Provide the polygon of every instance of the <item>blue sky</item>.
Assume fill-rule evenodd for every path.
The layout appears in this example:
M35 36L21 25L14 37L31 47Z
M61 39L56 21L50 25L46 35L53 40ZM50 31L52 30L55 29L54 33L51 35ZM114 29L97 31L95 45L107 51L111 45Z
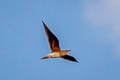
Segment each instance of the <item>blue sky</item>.
M120 71L120 22L119 24L120 18L120 1L118 0L58 0L60 1L54 0L1 0L0 3L0 38L1 36L0 43L0 80L53 80L51 79L58 80L120 80L120 75L119 77ZM43 19L54 34L59 38L60 44L61 49L71 49L70 55L74 56L79 62L79 64L74 63L66 60L60 59L55 59L41 60L40 58L47 55L50 51L48 44L47 38L46 38L42 23L41 22Z

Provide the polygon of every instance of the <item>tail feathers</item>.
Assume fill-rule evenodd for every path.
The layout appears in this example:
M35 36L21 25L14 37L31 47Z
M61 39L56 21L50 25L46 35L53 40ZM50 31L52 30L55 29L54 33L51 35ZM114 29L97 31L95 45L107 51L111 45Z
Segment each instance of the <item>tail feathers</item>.
M46 59L50 57L46 56L40 59Z
M67 55L64 56L60 58L62 58L68 60L79 63L74 57Z

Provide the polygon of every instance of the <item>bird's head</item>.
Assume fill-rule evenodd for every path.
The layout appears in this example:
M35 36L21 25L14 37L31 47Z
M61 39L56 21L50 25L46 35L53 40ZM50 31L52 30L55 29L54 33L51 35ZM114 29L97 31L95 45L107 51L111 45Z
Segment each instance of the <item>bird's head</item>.
M66 52L72 51L70 50L66 50Z

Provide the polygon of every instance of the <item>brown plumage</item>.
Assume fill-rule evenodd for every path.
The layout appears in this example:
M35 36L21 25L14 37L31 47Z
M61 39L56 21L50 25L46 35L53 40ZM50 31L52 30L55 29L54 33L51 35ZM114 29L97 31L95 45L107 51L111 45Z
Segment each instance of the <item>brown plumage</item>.
M50 55L49 53L48 56L43 57L42 59L53 58L61 58L72 61L77 62L79 62L73 57L66 54L71 50L61 50L59 46L59 41L55 35L50 31L46 24L42 21L44 27L47 37L51 51Z
M42 21L42 22L44 26L45 31L49 42L50 47L52 52L59 51L60 51L59 42L57 38L48 28L46 24Z

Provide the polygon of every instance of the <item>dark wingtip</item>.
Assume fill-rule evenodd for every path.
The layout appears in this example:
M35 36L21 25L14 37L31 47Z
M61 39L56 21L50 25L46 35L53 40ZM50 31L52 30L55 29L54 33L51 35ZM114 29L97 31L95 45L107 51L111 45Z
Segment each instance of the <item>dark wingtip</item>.
M43 23L44 23L43 19L42 22Z
M78 63L79 63L76 59L75 61L72 61Z
M76 61L74 62L78 63L80 62Z
M47 27L47 26L43 20L42 21L43 25L46 29Z
M40 20L43 22L44 22L44 20Z

